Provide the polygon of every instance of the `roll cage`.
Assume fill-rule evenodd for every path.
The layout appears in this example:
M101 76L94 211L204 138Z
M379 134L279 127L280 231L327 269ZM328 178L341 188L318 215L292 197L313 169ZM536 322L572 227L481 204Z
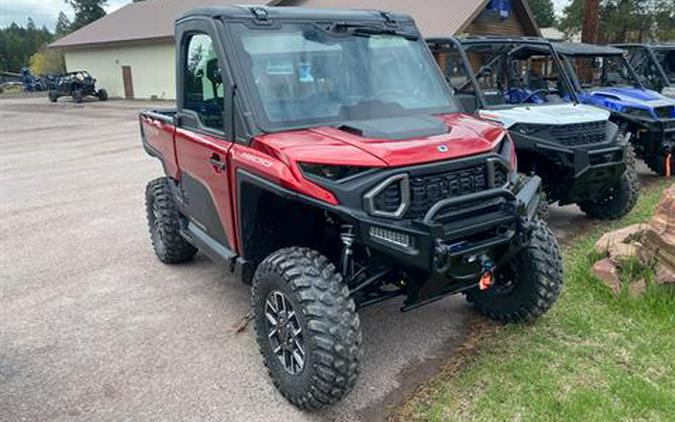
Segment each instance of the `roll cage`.
M569 93L571 102L579 103L575 88L559 56L551 43L543 39L535 37L511 37L481 36L479 37L434 37L426 39L427 43L432 49L433 52L442 51L444 45L455 47L460 55L461 59L461 65L467 76L467 83L470 83L474 89L474 95L478 102L478 108L489 109L507 108L514 105L491 105L486 99L483 90L480 86L476 73L469 66L470 61L466 53L466 47L475 45L516 44L537 48L544 48L547 53L550 53L551 58L561 71L559 76ZM538 105L532 103L527 105Z
M646 89L638 77L630 63L626 58L625 51L609 46L603 46L588 44L554 43L553 46L557 53L561 56L566 71L574 87L575 91L579 92L584 90L574 69L573 65L566 57L596 58L597 57L617 57L625 67L627 73L626 77L632 81L634 88L642 89Z
M634 50L641 50L646 53L646 57L636 64L632 64L633 69L637 69L642 66L645 60L649 60L649 64L652 65L657 75L664 87L675 85L675 81L671 81L667 73L656 56L655 50L675 50L675 44L658 44L654 45L646 44L629 43L625 44L614 44L613 47L629 51Z

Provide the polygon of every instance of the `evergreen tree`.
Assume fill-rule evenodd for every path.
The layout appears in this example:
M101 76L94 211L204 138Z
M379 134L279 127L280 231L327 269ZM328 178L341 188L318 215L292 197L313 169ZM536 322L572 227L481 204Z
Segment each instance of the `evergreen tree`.
M71 22L67 15L62 11L61 11L58 16L56 25L55 29L55 33L56 37L63 37L71 32Z
M106 15L104 8L106 5L106 0L63 0L74 9L75 17L70 29L73 31L78 29Z
M552 0L529 0L529 4L534 16L536 23L541 27L551 27L556 25L556 19L554 10L554 6Z
M672 40L675 36L675 3L671 0L599 0L599 28L596 33L597 37L596 41L600 43L610 43L629 42L662 41ZM568 35L578 33L581 29L584 12L584 6L587 0L573 0L564 10L558 27Z

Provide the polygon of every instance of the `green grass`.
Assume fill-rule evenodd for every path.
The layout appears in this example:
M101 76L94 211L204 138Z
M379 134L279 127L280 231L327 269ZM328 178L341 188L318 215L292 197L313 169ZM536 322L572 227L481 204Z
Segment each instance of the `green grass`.
M595 258L592 247L601 234L612 229L648 220L667 183L662 181L645 190L636 209L620 221L607 223L593 232L580 237L564 250L565 285L559 301L550 312L535 323L527 325L508 325L479 340L477 355L472 355L458 373L443 373L400 409L398 419L495 421L500 420L550 421L578 421L675 420L675 291L672 287L648 285L647 290L641 298L635 299L625 292L613 297L606 287L591 276L590 270ZM627 277L650 277L649 273L642 270L633 263L628 263Z

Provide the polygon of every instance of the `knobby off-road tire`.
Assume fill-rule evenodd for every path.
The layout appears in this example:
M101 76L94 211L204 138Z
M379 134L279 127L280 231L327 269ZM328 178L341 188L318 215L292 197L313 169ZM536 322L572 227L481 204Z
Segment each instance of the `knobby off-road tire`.
M97 96L100 101L106 101L108 98L108 94L106 90L104 89L99 89L97 92Z
M614 187L607 192L604 197L593 201L587 201L578 203L579 207L584 213L593 218L608 220L621 218L630 212L634 207L639 199L640 191L640 185L639 178L636 172L637 159L633 147L629 145L626 148L625 157L626 169L622 176Z
M547 222L550 220L550 205L549 201L548 196L542 188L539 193L539 201L536 212L536 216L542 221ZM529 177L521 173L519 176L518 182L519 186L525 185Z
M155 252L160 261L169 264L183 263L192 259L198 250L185 240L180 233L180 215L174 201L169 178L163 177L149 182L146 187L146 205L147 217L151 240Z
M49 91L48 96L50 102L56 103L58 99L58 94L54 91Z
M537 208L536 215L540 220L546 222L550 221L551 216L550 211L550 205L548 201L548 197L545 192L542 191L540 194L540 200Z
M306 410L321 408L335 403L347 394L355 384L359 370L360 348L362 340L360 321L347 287L329 260L317 252L306 248L292 247L273 252L257 268L252 285L252 307L256 336L264 362L275 386L287 400L299 408ZM295 373L290 372L279 357L278 338L273 319L280 325L279 321L295 320L291 327L296 331L300 328L300 333L292 336L288 343L296 341L304 346L304 363L302 367L294 366ZM268 304L268 300L273 300L281 295L292 309L293 317L279 317ZM273 305L277 312L280 306ZM270 320L266 312L274 318Z
M506 322L512 322L531 321L547 312L558 298L563 282L563 271L561 254L555 238L548 227L544 222L535 219L525 224L528 231L526 243L515 257L501 268L495 270L495 282L488 290L482 291L477 288L467 291L467 298L478 312L495 320Z
M72 93L72 98L75 103L82 103L83 101L83 95L81 90L74 90Z

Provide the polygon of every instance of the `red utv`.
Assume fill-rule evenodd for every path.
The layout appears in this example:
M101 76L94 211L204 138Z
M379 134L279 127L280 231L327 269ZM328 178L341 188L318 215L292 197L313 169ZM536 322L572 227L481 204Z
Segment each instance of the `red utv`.
M140 114L142 141L147 152L161 161L166 175L147 184L147 214L153 247L160 261L173 264L189 261L199 249L252 285L252 310L258 344L274 384L289 401L304 410L334 404L354 386L358 374L362 335L357 309L399 296L404 296L403 312L462 291L480 312L500 321L526 321L544 314L557 298L563 278L559 249L547 226L534 217L539 199L540 178L519 179L513 142L500 126L459 113L458 106L410 17L374 11L315 10L298 8L220 7L190 11L177 21L177 109L147 111Z

